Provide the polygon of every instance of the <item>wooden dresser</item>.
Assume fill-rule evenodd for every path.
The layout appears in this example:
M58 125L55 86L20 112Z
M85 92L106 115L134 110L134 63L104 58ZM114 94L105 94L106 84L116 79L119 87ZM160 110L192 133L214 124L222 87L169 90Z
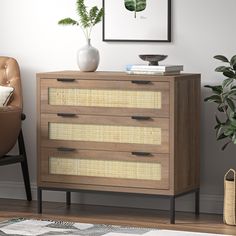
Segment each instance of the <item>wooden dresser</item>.
M170 222L175 223L175 198L186 193L195 192L195 213L199 215L199 156L200 148L199 144L200 98L200 74L184 74L173 76L160 76L130 75L119 72L102 72L86 73L71 71L59 71L61 72L37 73L37 110L38 116L37 127L38 149L38 212L42 213L42 190L49 190L66 191L67 204L70 204L70 192L75 191L104 191L167 196L170 200Z

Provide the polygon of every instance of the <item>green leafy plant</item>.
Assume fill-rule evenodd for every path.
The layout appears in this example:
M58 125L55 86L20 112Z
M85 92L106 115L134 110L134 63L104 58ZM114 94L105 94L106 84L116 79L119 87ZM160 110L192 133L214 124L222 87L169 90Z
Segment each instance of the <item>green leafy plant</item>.
M130 11L134 11L134 16L136 19L136 13L141 11L145 10L146 6L146 0L124 0L125 6L126 9Z
M215 115L216 123L215 129L216 131L216 140L222 140L222 139L226 140L225 144L223 145L222 150L223 150L231 143L236 144L236 103L235 105L236 99L236 55L234 55L229 61L225 56L221 55L215 55L214 58L223 62L225 65L217 67L215 71L223 74L227 78L224 78L221 84L215 86L207 85L204 87L211 89L212 95L203 100L207 102L214 102L217 106L218 115Z
M84 0L77 0L76 5L76 10L79 17L79 20L77 21L73 19L68 17L68 18L61 19L58 23L58 24L63 25L73 25L80 26L82 29L86 38L86 39L90 39L91 33L93 26L100 22L101 21L104 14L104 12L103 8L99 9L98 8L97 6L93 6L88 12L87 6L85 6Z

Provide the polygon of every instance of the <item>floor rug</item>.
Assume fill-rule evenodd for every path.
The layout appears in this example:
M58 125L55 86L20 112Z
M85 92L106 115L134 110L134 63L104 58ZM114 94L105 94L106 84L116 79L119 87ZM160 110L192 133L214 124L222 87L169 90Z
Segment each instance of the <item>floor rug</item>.
M51 236L49 235L58 236L63 236L61 235L71 236L75 235L80 236L143 236L191 236L219 236L219 234L212 234L198 233L179 231L163 230L147 228L129 227L111 225L97 224L78 223L59 221L47 221L43 220L23 219L12 219L4 222L0 222L0 235L3 236L9 235L12 236Z

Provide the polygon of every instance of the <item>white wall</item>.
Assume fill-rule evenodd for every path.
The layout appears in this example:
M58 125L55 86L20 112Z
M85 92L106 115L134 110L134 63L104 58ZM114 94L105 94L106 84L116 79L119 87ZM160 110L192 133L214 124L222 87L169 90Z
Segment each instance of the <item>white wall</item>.
M77 70L75 51L86 43L80 28L58 26L57 21L66 16L76 17L75 10L75 0L0 0L0 55L6 55L15 57L21 66L21 70L24 93L24 108L27 118L23 125L31 178L34 192L36 187L36 81L35 74L39 72L72 69ZM101 58L99 70L122 70L127 63L140 63L138 54L146 53L169 54L166 63L171 64L183 64L186 72L196 72L202 74L202 86L209 83L213 84L221 81L220 75L215 73L214 69L219 63L212 58L217 54L223 54L229 57L236 54L236 34L234 25L236 21L235 11L236 5L236 0L172 0L172 43L128 43L102 42L102 24L95 26L92 36L92 44L99 49ZM201 128L201 181L202 211L221 211L222 205L223 183L223 175L230 166L236 168L235 146L231 146L224 152L220 151L221 144L215 141L215 135L213 130L215 109L213 105L202 103ZM23 192L20 167L16 166L1 167L0 178L0 197L9 197L13 198L24 197ZM121 196L105 195L98 195L97 202L106 204L109 197L111 204L115 204L150 207L155 207L161 202L154 198L150 201L146 198L135 197L135 202L132 197ZM90 196L82 198L83 202L90 202L95 203L94 198ZM87 3L101 5L101 0L94 1L88 0ZM207 94L206 90L202 88L202 100ZM186 201L193 199L189 196ZM56 195L51 194L54 199Z

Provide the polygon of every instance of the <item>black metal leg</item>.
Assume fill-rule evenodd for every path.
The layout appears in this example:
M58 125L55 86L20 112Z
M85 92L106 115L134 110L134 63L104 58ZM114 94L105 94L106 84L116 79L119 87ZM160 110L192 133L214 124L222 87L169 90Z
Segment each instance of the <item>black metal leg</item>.
M175 196L171 196L170 199L170 224L175 224Z
M28 169L27 162L26 160L22 162L21 161L21 166L23 174L24 181L26 193L27 199L28 201L32 201L31 189L30 184Z
M23 136L22 130L21 129L18 139L19 150L20 154L24 156L24 160L21 163L21 165L23 176L25 187L27 199L29 201L33 200L32 199L31 188L30 184L29 173L28 169L27 158L25 148Z
M71 192L67 191L66 194L66 203L68 206L71 205Z
M195 215L198 216L199 216L200 210L200 191L198 188L195 192Z
M42 189L38 187L37 190L37 197L38 211L39 214L42 214Z

